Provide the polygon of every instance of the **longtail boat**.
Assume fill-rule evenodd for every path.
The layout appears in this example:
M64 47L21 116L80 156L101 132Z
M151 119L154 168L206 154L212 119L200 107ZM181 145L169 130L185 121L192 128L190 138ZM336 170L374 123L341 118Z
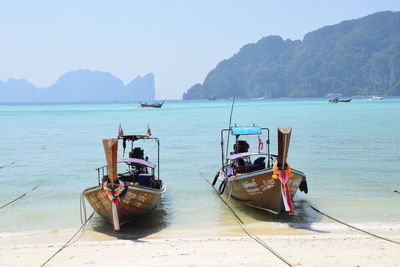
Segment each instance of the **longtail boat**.
M213 179L212 184L220 195L224 193L228 196L228 204L231 199L240 203L278 215L285 210L291 215L294 211L292 201L298 189L308 194L306 177L304 173L291 167L287 162L287 158L292 128L278 128L278 155L274 155L270 153L270 129L256 126L235 126L221 130L221 142L222 166ZM252 137L256 137L257 151L253 152L249 152L249 145L246 140L240 140L243 136L247 138ZM229 141L231 135L234 139L233 151L229 152ZM228 136L226 146L224 144L224 137ZM262 141L262 136L266 136L266 140Z
M164 101L160 102L150 103L144 102L146 103L140 103L142 102L139 103L142 108L161 108L164 103Z
M166 189L160 177L159 159L160 143L159 139L145 135L121 135L117 138L111 139L104 139L103 144L107 161L107 165L96 169L98 176L98 185L84 190L83 194L94 210L98 214L102 217L113 223L114 231L119 231L122 224L129 222L153 209ZM144 150L140 147L134 147L134 142L140 140L150 140L155 142L157 146L157 164L148 161L148 158L144 156ZM131 142L131 150L128 157L117 160L118 145L118 141L122 141L124 151L125 152L127 142ZM127 166L125 172L118 172L118 164Z
M351 102L352 99L343 99L336 98L332 99L327 100L331 103L337 103L342 102L346 103Z

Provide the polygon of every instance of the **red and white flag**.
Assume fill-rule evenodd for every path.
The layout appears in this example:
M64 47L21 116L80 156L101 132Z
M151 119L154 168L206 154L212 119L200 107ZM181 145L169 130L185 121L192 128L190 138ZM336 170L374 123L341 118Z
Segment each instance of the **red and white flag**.
M149 125L148 125L147 129L146 136L150 137L152 135Z
M118 129L118 136L123 136L124 135L123 130L120 122Z

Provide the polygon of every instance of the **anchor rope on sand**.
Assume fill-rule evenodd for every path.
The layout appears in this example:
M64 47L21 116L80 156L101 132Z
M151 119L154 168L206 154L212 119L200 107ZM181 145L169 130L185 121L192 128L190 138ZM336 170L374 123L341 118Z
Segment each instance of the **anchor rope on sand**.
M43 181L43 178L37 185L28 191L18 197L7 203L1 206L0 209L2 209L11 204L26 196L26 195L32 191L33 191L39 187Z
M210 184L216 193L217 195L229 209L236 219L238 223L241 228L247 235L265 248L273 254L287 265L291 267L293 267L293 265L287 260L282 256L255 234L248 230L245 224L241 218L239 216L232 208L221 196L215 188L211 184L208 180L204 178L206 182Z
M348 227L364 233L374 237L380 239L396 244L400 245L400 242L387 238L380 236L365 230L359 228L355 226L349 224L333 217L321 211L315 207L307 201L305 201L312 209L321 214L332 220L333 220Z
M83 234L85 229L88 224L88 223L93 216L94 214L94 212L92 212L92 213L87 219L69 240L59 249L49 258L39 267L43 267L44 266L49 262L59 253L64 249L76 242L80 237L80 235L75 241L71 242L81 231L81 235Z

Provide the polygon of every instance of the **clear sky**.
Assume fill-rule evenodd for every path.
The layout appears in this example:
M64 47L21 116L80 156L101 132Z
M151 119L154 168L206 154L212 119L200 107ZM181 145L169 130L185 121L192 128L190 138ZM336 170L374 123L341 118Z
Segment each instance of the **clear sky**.
M156 95L157 99L180 99L183 93L195 83L202 83L206 75L220 61L237 53L242 46L248 43L253 43L268 35L279 35L286 39L302 39L307 32L345 20L359 18L380 11L389 10L400 11L400 0L336 0L332 1L318 0L284 0L280 1L232 0L200 0L196 1L154 0L129 1L75 0L62 1L50 0L18 1L0 0L0 80L5 80L10 77L24 78L38 86L48 86L54 83L60 75L71 70L84 69L97 70L110 72L126 83L138 76L151 72L155 74Z

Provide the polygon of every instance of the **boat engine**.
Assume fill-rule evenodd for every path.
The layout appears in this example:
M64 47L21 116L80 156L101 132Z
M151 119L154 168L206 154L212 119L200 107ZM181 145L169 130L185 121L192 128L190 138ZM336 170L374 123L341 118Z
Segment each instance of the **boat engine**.
M129 157L132 158L144 159L144 151L143 149L139 147L135 147L129 154Z

